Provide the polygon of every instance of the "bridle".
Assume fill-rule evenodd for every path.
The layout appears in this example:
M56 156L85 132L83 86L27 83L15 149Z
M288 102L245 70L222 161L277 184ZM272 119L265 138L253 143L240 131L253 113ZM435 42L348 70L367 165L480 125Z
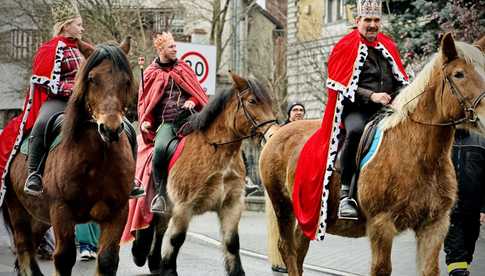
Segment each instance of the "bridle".
M445 85L448 84L452 93L452 95L456 97L465 114L463 117L446 122L442 123L426 122L419 121L414 119L410 116L409 117L411 121L424 125L433 126L454 126L466 122L473 123L477 122L478 118L476 111L476 109L482 99L485 98L485 91L478 95L474 100L470 102L460 91L455 84L445 72L446 66L450 63L445 63L442 68L442 72L445 77L443 79L441 89L441 94L445 93L444 92ZM408 103L416 98L411 99ZM422 95L424 92L418 95L418 96Z
M241 107L246 119L251 125L250 134L241 136L233 140L221 142L210 142L210 144L214 146L225 145L235 143L241 141L245 139L254 137L254 136L258 135L257 130L262 127L268 124L272 124L276 122L276 119L268 120L258 123L254 117L249 111L247 107L243 102L242 97L250 91L254 91L253 86L251 83L251 79L247 81L248 86L246 89L237 92L238 103L236 111L234 112L233 123L233 127L236 128L236 115ZM262 135L264 138L265 131Z

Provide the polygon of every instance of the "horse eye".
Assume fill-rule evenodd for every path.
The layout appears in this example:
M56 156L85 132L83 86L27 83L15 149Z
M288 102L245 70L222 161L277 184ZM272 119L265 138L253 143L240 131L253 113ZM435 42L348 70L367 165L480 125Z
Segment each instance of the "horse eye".
M251 98L247 101L251 104L256 104L256 100L253 98Z
M459 79L464 78L464 73L461 71L456 72L454 74L454 78L458 78Z

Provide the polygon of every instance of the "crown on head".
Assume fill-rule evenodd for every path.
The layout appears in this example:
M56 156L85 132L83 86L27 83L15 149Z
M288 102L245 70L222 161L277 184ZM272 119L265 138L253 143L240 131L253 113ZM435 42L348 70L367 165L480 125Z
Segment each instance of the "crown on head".
M56 23L61 22L81 16L78 9L77 6L72 1L66 0L57 0L52 3L51 7L51 11L54 19Z
M357 0L357 16L370 17L381 17L382 13L382 1L380 0Z

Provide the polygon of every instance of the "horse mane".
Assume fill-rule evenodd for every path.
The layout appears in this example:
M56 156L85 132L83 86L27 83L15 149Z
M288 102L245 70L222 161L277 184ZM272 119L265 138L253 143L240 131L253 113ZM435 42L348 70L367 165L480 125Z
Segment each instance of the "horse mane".
M101 44L96 46L96 49L89 57L79 70L76 76L73 92L69 99L65 112L64 120L62 130L63 139L69 142L73 142L80 137L80 132L85 122L91 119L88 111L86 100L89 84L88 77L92 69L99 65L102 61L106 59L110 60L115 70L124 72L129 76L130 82L129 92L134 93L134 87L133 74L127 58L123 51L116 45L111 44Z
M233 95L237 92L235 87L229 88L231 89L226 89L212 97L207 105L200 112L193 115L189 117L189 122L194 130L204 130L208 128L215 119L222 111ZM271 98L269 94L265 88L257 81L253 79L249 79L246 89L250 89L257 99L259 101L263 103L271 103Z
M418 74L414 80L407 86L403 88L393 101L392 106L394 113L384 119L381 124L383 130L389 129L394 127L407 119L409 114L415 110L419 102L419 96L428 86L436 66L441 64L441 59L439 53L435 53L430 59L430 60ZM474 65L477 70L483 70L485 67L485 58L480 49L472 45L462 42L455 41L455 44L459 57L464 59L466 63Z

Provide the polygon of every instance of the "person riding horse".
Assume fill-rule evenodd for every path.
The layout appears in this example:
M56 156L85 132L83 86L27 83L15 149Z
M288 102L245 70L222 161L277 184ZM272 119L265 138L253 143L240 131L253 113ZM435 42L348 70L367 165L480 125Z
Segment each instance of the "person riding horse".
M10 149L14 148L13 138L18 137L16 144L20 143L23 132L27 132L31 129L29 137L28 175L24 188L25 193L34 196L40 196L43 191L42 171L48 148L44 143L44 131L49 120L53 115L63 112L69 98L73 91L75 77L81 63L84 59L78 48L84 29L82 19L76 5L70 1L62 0L52 3L52 14L56 23L53 28L54 37L40 47L35 55L33 65L30 91L27 97L23 114L13 120L9 130L17 130L2 134L6 139L2 142L11 144ZM136 132L126 118L124 122L125 130L128 136L136 158ZM131 197L143 196L144 191L135 185L130 193ZM12 157L16 150L8 152ZM8 164L6 164L4 170L8 170Z
M346 97L343 103L344 107L342 115L346 134L341 151L341 199L339 211L339 219L357 219L358 215L357 203L352 197L351 188L354 192L356 188L351 186L356 170L356 163L355 158L359 143L366 124L383 106L390 104L403 84L397 77L398 74L392 71L398 67L395 63L401 63L398 51L392 39L380 33L381 25L381 0L358 0L357 5L358 15L356 19L357 28L338 42L329 58L329 74L327 83L329 88L336 90L345 82L343 78L345 73L352 72L351 86L347 90L354 89L353 84L357 84L355 99ZM358 48L362 43L366 46L367 51L363 48ZM355 65L356 61L361 62L362 59L363 64Z
M176 122L182 114L189 110L199 110L207 104L208 98L191 68L176 57L177 51L176 44L171 33L165 32L154 36L153 42L158 56L150 65L144 73L142 85L139 93L138 108L142 140L140 149L136 175L140 176L149 162L146 148L149 148L148 152L153 152L152 168L153 180L157 193L151 203L151 212L156 213L165 213L167 206L166 201L167 167L164 161L166 157L165 152L170 146L178 131L178 126ZM149 178L141 176L142 182L149 183Z

